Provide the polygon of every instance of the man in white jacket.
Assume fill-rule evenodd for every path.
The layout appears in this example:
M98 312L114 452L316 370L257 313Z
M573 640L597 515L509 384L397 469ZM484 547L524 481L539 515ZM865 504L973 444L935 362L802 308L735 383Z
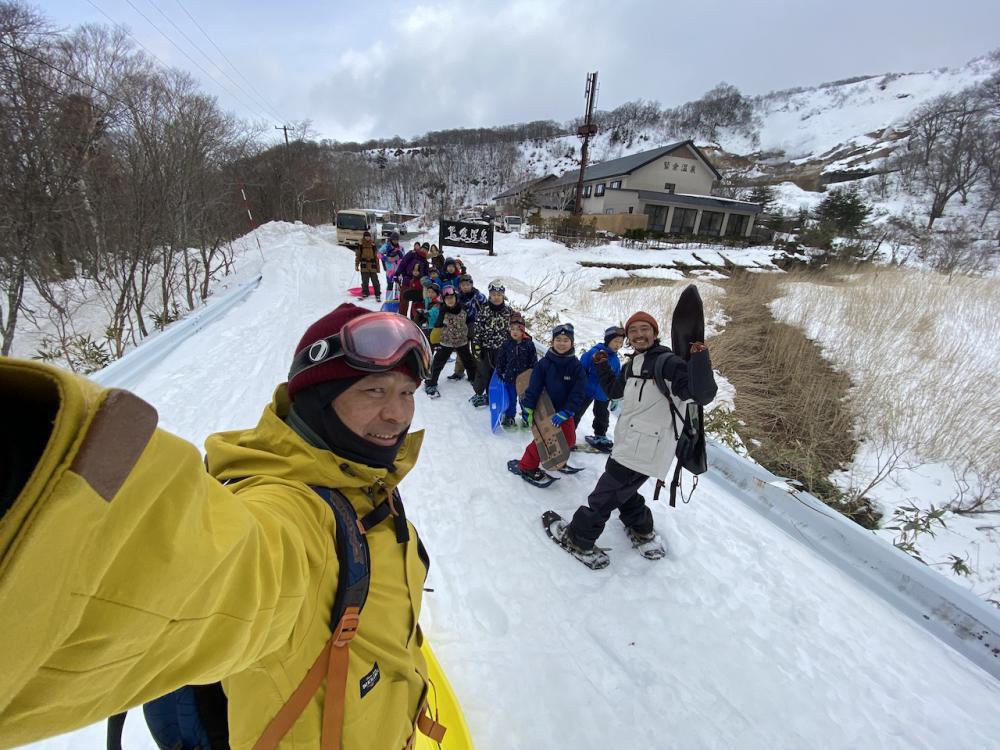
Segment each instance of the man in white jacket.
M653 316L641 311L631 316L626 324L626 336L635 353L622 365L620 375L616 378L605 357L595 356L594 362L602 388L610 399L622 399L614 436L614 447L605 469L586 505L579 508L563 532L563 541L582 556L605 555L594 547L613 511L617 509L631 539L637 547L655 540L652 514L639 490L650 476L665 480L674 457L679 427L674 420L670 399L674 399L674 408L683 414L683 402L692 400L705 406L714 399L717 390L707 348L703 342L692 342L690 359L686 362L658 340L659 328Z

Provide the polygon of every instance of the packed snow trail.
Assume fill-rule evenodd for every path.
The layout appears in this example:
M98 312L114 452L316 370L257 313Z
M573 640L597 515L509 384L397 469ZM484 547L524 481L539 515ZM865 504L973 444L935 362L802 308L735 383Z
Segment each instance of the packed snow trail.
M542 491L506 471L506 460L518 457L530 438L526 429L490 435L488 409L472 409L470 383L440 379L442 398L431 401L418 392L414 427L428 430L420 460L401 488L408 512L432 556L422 624L460 700L477 749L740 748L979 748L1000 746L1000 684L740 502L726 482L709 470L691 503L671 511L663 502L652 506L657 527L670 549L668 559L653 563L636 554L615 518L598 544L610 548L611 567L597 572L586 569L546 539L539 516L550 507L567 518L586 497L600 473L605 456L574 454L573 463L587 468ZM212 431L252 426L284 375L299 337L309 324L345 299L353 269L352 255L328 241L329 229L269 224L260 230L266 258L263 282L247 301L173 351L135 389L158 408L162 426L199 445ZM481 288L494 275L519 275L546 262L502 237L497 258L465 257ZM103 725L38 744L46 750L101 746ZM125 728L127 749L153 748L136 711Z

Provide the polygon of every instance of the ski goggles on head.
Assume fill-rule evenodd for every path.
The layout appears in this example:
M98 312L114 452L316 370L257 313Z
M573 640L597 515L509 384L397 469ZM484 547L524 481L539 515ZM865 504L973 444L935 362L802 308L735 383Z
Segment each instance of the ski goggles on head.
M498 282L491 282L488 287L488 291L491 293L497 293L504 294L506 290L504 285Z
M552 337L553 339L560 335L566 335L573 339L575 335L574 326L569 323L564 323L556 326L552 331Z
M448 286L443 287L441 291L442 296L456 296L456 291L454 287L450 285L446 285Z
M343 325L339 333L316 341L295 356L288 377L289 382L301 372L341 356L352 368L365 372L375 373L390 371L402 363L411 366L420 379L429 378L432 354L429 342L418 326L408 318L392 312L373 312L352 319Z

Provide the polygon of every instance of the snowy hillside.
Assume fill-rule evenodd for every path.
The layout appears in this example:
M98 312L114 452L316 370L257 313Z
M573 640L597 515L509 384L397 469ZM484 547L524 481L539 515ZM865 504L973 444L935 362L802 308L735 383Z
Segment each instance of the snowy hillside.
M672 511L662 503L653 507L654 518L670 549L669 559L653 564L631 550L620 524L613 520L601 542L610 548L612 565L601 572L590 572L546 540L538 517L548 507L568 515L585 499L601 471L601 457L583 454L573 459L587 469L540 491L506 472L505 461L520 454L529 438L523 431L491 436L486 412L469 406L469 383L442 380L442 399L431 401L418 394L415 427L428 431L421 458L402 486L409 516L421 532L432 559L422 624L462 701L477 749L606 750L610 748L987 748L1000 743L1000 684L816 555L747 509L721 475L707 473L692 503ZM332 229L274 223L258 229L264 255L262 283L247 301L163 359L135 389L160 412L161 426L199 445L213 431L252 426L285 373L296 342L306 326L343 300L354 279L352 257L335 243ZM655 289L607 294L590 293L602 280L625 272L581 267L555 301L552 312L577 324L579 347L593 341L605 325L639 302L661 318L669 302ZM496 258L471 253L465 257L480 289L492 278L503 278L514 305L524 305L531 290L570 265L565 247L498 235ZM39 750L102 746L104 728L97 726L38 744ZM574 253L576 259L635 261L643 251L609 247ZM133 713L124 738L130 750L154 747ZM262 264L254 249L241 260L253 273Z
M711 144L727 154L747 156L757 154L767 164L786 162L800 164L812 161L824 161L826 170L847 169L880 157L879 152L893 144L899 137L897 129L921 106L936 97L966 88L982 81L1000 69L1000 60L990 56L975 58L963 67L911 73L888 73L857 80L775 92L752 98L754 113L760 122L758 144L743 136L723 131L717 144ZM567 136L539 144L523 144L522 152L533 173L539 176L552 172L558 173L578 167L578 138ZM591 145L591 161L602 161L646 150L691 137L690 133L646 129L631 143L613 142L609 132L600 133Z

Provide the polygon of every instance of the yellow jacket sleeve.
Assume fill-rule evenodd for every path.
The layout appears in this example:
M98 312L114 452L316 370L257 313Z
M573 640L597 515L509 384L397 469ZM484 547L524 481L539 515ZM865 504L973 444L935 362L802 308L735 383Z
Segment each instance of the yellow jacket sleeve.
M205 472L198 449L157 428L154 408L126 391L103 389L83 379L46 365L4 358L0 360L0 397L29 405L26 412L52 422L49 434L30 474L0 519L0 746L7 747L83 726L189 683L209 683L247 667L286 643L309 591L311 571L337 569L326 506L303 484L274 478L236 496Z

